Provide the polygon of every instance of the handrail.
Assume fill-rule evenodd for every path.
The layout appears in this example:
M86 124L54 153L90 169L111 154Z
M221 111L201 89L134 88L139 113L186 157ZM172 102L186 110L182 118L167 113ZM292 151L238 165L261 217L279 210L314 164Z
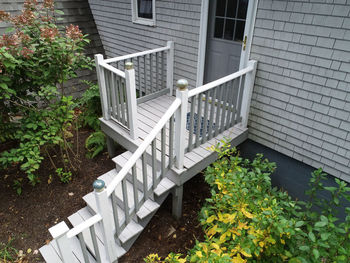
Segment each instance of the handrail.
M249 66L239 71L232 74L226 76L217 80L211 82L204 85L191 90L189 90L188 96L189 98L197 95L208 90L218 86L229 81L244 75L245 74L254 70L252 66Z
M132 58L147 55L153 53L161 52L162 51L168 50L171 48L168 46L164 46L166 47L162 47L150 50L139 52L122 56L113 58L105 59L104 62L107 63L117 62L120 61Z
M67 238L71 238L79 234L90 227L102 220L102 218L100 214L97 214L93 216L85 221L84 221L73 228L67 232Z
M105 59L104 61L100 62L100 64L99 65L105 68L106 69L107 69L120 76L121 77L125 78L126 75L124 74L126 73L112 66L107 64Z
M177 110L181 104L181 99L177 98L175 100L161 118L158 122L153 129L140 145L120 171L118 174L106 188L107 194L109 197L113 193L118 184L124 179L130 170L136 163L136 162L142 155L146 150L148 146L149 146L166 124L167 122Z

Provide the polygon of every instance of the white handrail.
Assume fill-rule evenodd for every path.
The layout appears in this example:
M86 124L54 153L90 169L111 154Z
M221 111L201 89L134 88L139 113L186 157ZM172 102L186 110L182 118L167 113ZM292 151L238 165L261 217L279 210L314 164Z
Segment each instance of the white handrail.
M208 90L216 87L222 84L239 77L251 71L253 71L253 67L251 66L249 66L239 71L232 74L226 76L217 80L211 82L204 85L191 90L189 90L188 96L189 98L197 95Z
M125 78L125 72L121 71L122 70L117 69L114 67L110 65L108 65L105 61L107 60L105 60L101 62L100 63L99 65L111 71L119 76L123 78Z
M140 145L120 171L118 174L106 188L107 194L109 197L113 193L118 184L123 180L130 170L136 163L136 161L140 158L147 148L152 142L156 137L157 135L166 124L167 122L177 110L181 104L181 99L177 98L175 100L168 109L149 134Z
M94 215L94 216L79 224L78 225L67 232L67 238L71 238L79 234L93 225L97 223L102 220L102 218L100 214L99 214Z
M163 51L170 49L169 45L164 47L162 47L150 50L140 52L132 54L130 54L118 57L106 59L104 61L105 63L109 63L121 61L132 58L147 55L153 53L155 53Z

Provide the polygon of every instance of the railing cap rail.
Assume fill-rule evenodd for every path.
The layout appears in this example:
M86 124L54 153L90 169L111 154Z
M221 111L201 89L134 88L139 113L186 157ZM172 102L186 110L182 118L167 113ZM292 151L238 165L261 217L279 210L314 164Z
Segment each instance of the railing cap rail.
M219 79L206 84L196 88L190 90L188 96L189 98L197 95L208 90L209 90L222 84L237 78L249 72L253 71L253 66L250 65L243 69L239 71L226 76Z
M164 46L166 47L162 47L153 49L140 52L135 53L122 56L106 59L103 61L106 63L111 63L121 61L128 59L129 59L146 55L154 53L156 53L168 50L171 48L168 46Z

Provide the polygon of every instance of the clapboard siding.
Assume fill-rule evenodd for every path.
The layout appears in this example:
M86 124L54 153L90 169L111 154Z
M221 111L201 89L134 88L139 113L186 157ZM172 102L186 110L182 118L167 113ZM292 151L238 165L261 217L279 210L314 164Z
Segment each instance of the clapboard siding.
M89 0L90 6L104 47L107 57L113 57L150 49L166 45L166 41L171 40L175 41L175 60L174 79L184 78L188 79L190 87L194 87L196 82L197 62L201 2L200 0L191 1L187 0L175 1L156 0L156 25L153 27L132 23L131 4L131 0L114 0L110 1L104 0Z
M322 167L326 172L350 182L350 59L350 1L321 1L317 0L301 1L282 1L264 0L259 2L254 34L251 58L259 61L252 103L250 119L249 137L253 140L314 167Z
M90 9L89 4L87 0L55 0L55 4L56 8L64 12L62 24L65 26L71 24L79 25L84 34L88 34L91 42L86 49L86 55L92 56L97 53L104 53L103 47ZM67 93L75 96L79 96L86 87L85 85L81 83L81 79L89 80L96 82L96 73L88 70L84 70L79 72L78 73L78 78L70 80L66 83L67 89ZM23 6L23 0L2 0L0 4L0 10L4 10L13 14L19 13ZM4 33L7 25L3 23L0 23L0 34Z

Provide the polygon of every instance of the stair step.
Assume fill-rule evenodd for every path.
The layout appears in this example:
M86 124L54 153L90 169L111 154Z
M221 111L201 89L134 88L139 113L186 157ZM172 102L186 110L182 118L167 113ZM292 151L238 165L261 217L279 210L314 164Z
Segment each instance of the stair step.
M127 151L122 154L115 157L113 160L115 162L117 170L120 171L122 168L131 157L132 153L128 151ZM143 179L142 166L142 162L140 158L136 163L136 172L138 183L138 188L143 191ZM152 177L152 167L148 164L146 165L147 173L147 179L148 189L151 189L153 180ZM131 180L131 172L129 172L129 178L127 179Z
M120 234L119 236L119 240L124 244L129 240L135 236L142 232L143 228L140 224L137 223L132 220L130 222Z
M95 215L98 211L97 210L97 205L94 192L91 192L83 197L83 199L86 203L92 213L93 212ZM125 218L124 211L118 204L117 206L117 210L119 222L119 225L123 225L125 222ZM109 206L111 214L112 216L113 212L111 200L109 197Z
M79 211L68 217L68 219L74 227L85 221L91 217L93 216L87 207L80 209ZM102 232L102 228L101 223L97 223L95 226L95 231L97 238L97 242L102 262L104 262L104 258L106 261L107 256L105 252ZM91 253L95 256L96 256L93 245L91 234L89 230L89 229L86 230L82 232L87 247ZM116 243L115 244L115 248L117 252L118 257L119 257L123 256L126 252L123 248Z
M165 177L160 181L158 185L154 191L154 192L157 196L161 196L162 195L173 188L175 185L175 183L169 179Z
M56 240L52 240L49 244L44 246L39 249L40 252L47 263L61 263L63 262L61 258ZM85 262L78 238L76 237L72 237L74 238L68 239L71 241L70 246L71 249L73 254L73 262L71 263L80 263ZM89 253L88 254L89 262L92 263L96 263L96 261L94 257Z
M156 211L160 206L157 202L151 201L153 200L148 199L140 208L138 212L137 213L138 218L141 220L145 218L149 215Z

